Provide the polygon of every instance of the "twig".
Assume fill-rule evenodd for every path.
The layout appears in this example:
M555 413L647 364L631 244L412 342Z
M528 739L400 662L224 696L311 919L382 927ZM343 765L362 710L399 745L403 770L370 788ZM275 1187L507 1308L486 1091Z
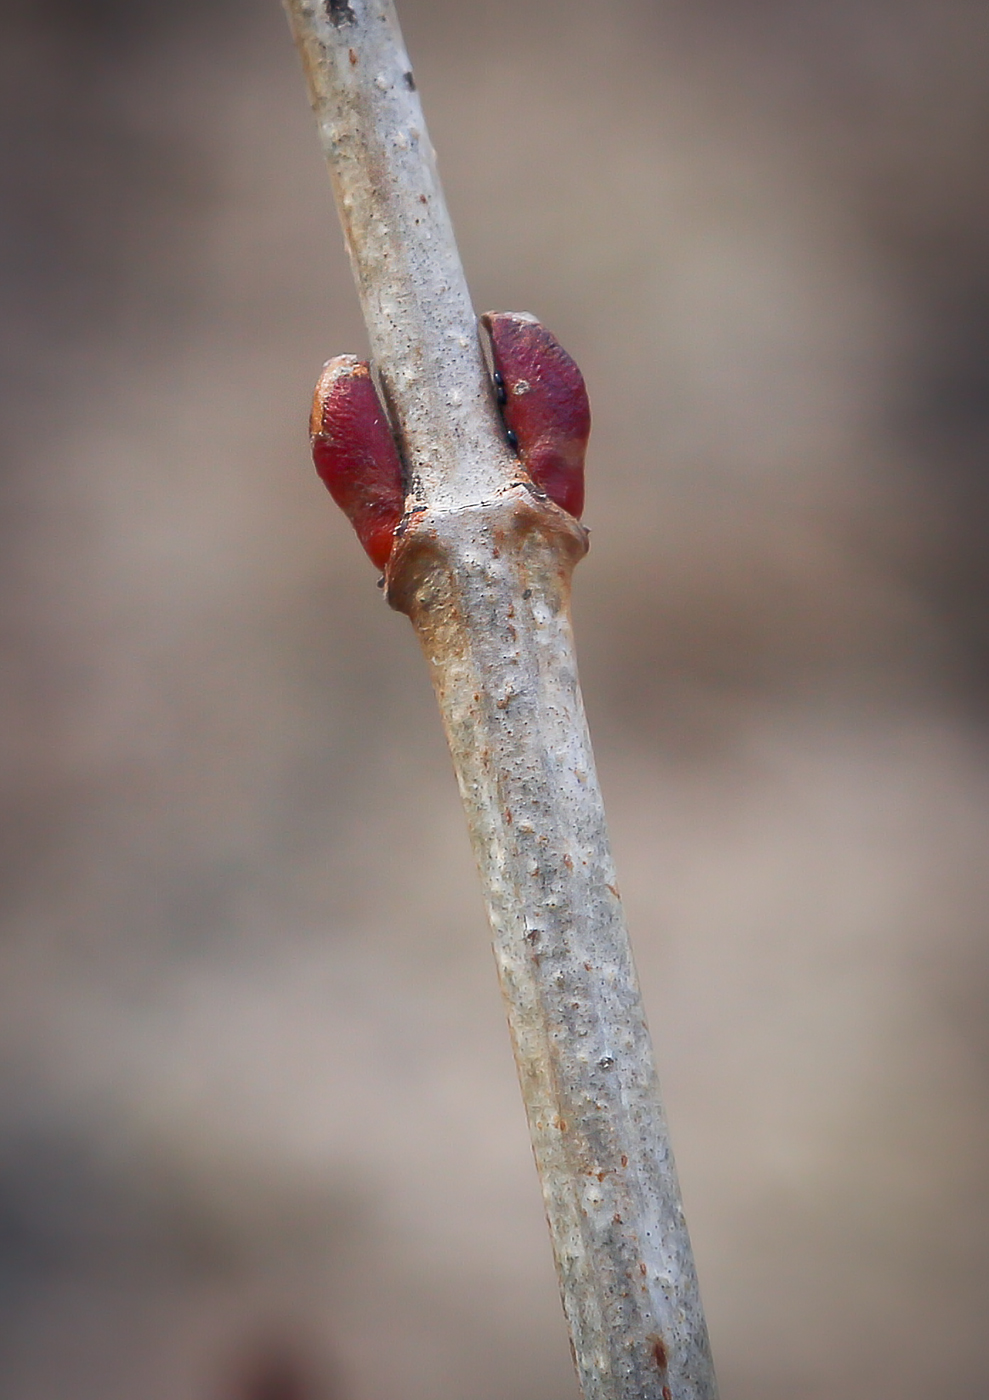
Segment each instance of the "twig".
M285 0L302 57L360 294L373 357L408 478L407 513L387 570L388 599L411 617L430 665L479 866L580 1384L586 1400L715 1400L717 1390L642 1004L631 956L577 678L569 612L570 572L586 549L586 531L524 479L504 437L414 81L392 4L385 0Z

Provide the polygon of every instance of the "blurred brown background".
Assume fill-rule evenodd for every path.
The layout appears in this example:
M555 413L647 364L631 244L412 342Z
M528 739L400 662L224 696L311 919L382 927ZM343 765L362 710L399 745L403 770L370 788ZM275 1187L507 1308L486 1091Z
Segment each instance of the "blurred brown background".
M0 948L0 1394L25 1400L574 1400L575 1387L478 891L440 728L411 629L382 605L371 568L310 470L305 437L310 387L325 356L366 344L296 60L277 1L4 0L1 62L4 115L2 588L3 938ZM662 1072L726 1400L889 1400L907 1393L966 1400L989 1395L986 1020L989 332L989 11L980 0L504 0L405 0L401 11L477 306L536 310L583 365L595 411L588 498L594 548L577 575L577 622L585 691Z

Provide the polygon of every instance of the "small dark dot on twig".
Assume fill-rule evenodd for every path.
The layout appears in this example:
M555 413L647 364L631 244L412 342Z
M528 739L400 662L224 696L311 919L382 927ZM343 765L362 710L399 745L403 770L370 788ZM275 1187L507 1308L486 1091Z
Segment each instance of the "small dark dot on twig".
M329 19L335 26L339 27L345 24L353 24L356 19L353 9L347 0L326 0L326 12Z

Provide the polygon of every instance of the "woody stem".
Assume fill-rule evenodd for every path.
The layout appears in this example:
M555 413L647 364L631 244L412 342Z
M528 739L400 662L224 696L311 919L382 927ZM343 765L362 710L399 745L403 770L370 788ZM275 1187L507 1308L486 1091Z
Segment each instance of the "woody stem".
M286 0L331 173L375 360L409 479L408 516L387 570L389 602L411 616L431 669L480 871L578 1375L585 1400L714 1400L717 1394L704 1320L578 685L569 610L571 571L586 549L586 533L568 514L528 489L504 440L418 96L392 4L383 0Z

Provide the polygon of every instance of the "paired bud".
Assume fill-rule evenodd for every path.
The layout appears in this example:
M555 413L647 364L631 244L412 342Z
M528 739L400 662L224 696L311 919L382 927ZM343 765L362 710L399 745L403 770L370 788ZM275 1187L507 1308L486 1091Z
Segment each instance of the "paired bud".
M311 448L316 471L354 527L362 546L378 568L383 570L391 553L395 529L403 515L405 495L402 467L388 421L371 378L368 363L344 354L326 363L315 388L310 423Z
M533 484L564 510L579 518L584 502L583 461L590 429L590 411L581 371L549 332L526 313L490 313L481 318L490 336L496 388L508 439ZM379 569L385 569L406 502L403 472L388 420L378 398L367 363L346 355L327 362L315 389L310 427L312 454L317 473L350 520L366 552Z
M490 336L494 370L500 381L503 421L515 440L521 462L533 483L558 505L578 519L584 506L584 460L590 429L590 411L585 385L579 368L555 338L533 317L525 313L488 313L481 318Z

